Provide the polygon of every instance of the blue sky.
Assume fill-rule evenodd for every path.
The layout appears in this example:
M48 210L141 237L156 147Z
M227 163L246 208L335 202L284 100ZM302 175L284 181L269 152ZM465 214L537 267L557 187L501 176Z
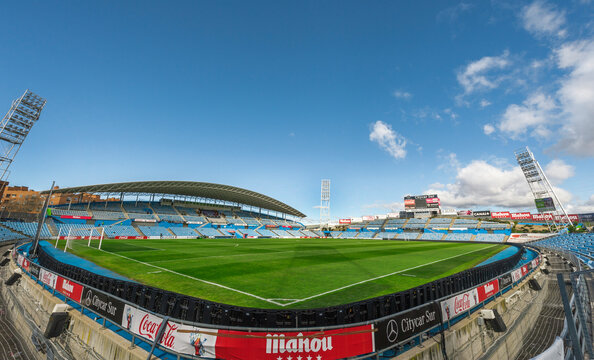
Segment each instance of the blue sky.
M594 1L554 1L431 2L287 1L247 2L240 1L132 2L15 2L4 4L5 18L0 24L2 82L0 97L6 112L12 100L28 88L49 100L11 169L10 183L45 189L54 180L61 186L142 180L190 180L222 183L259 191L289 204L317 219L321 178L332 179L331 216L340 217L381 214L402 208L403 195L438 192L444 206L465 209L504 208L533 209L526 183L514 162L514 150L527 145L534 152L571 211L594 211L594 161Z

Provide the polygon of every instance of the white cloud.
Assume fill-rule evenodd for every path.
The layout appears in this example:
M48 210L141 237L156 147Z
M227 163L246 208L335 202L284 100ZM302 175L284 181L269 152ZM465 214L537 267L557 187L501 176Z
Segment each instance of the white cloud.
M571 154L582 156L594 156L594 109L594 40L572 42L564 45L556 51L559 68L570 70L569 75L562 82L558 94L565 120L560 131L561 137L557 147Z
M480 107L483 108L488 107L486 106L492 105L490 104L492 103L487 100L486 99L482 99L480 102Z
M506 49L501 56L487 56L482 58L467 65L463 70L458 72L457 79L466 94L481 90L488 90L496 88L503 78L500 75L498 76L491 73L495 70L500 70L505 68L510 65L509 53Z
M489 124L485 124L483 127L483 130L486 135L489 135L495 132L495 127L493 125Z
M538 36L551 35L561 38L566 37L566 30L562 28L565 24L565 13L561 11L557 11L556 8L546 3L545 1L537 0L522 9L521 16L523 23L525 29L533 34Z
M553 159L544 169L545 174L550 181L554 185L558 185L567 179L573 177L575 173L575 169L573 166L566 163L562 160L558 159Z
M393 157L397 159L406 158L406 149L405 149L407 142L405 138L392 129L391 125L385 123L381 121L376 121L373 125L369 137L370 141L378 143L380 147L389 153Z
M589 213L594 212L594 195L591 195L589 199L586 201L581 202L573 204L574 203L567 204L565 207L567 212L571 214L580 213Z
M454 113L451 108L447 108L442 111L446 114L449 115L452 120L456 120L458 118L458 114Z
M509 105L504 113L498 126L499 130L505 133L513 139L517 139L523 135L529 130L532 130L531 135L535 137L546 137L550 136L550 132L548 125L552 123L555 117L556 104L552 97L537 92L533 94L520 105L515 104Z
M461 209L482 207L491 208L495 207L506 208L521 208L534 209L534 200L532 194L521 170L518 166L506 165L500 160L492 163L482 160L475 160L457 169L457 174L453 183L449 184L436 183L431 185L424 193L437 193L441 200L442 205L446 207L456 207ZM555 161L546 168L555 169L564 169L565 171L558 179L572 175L567 171L569 166L561 161ZM564 204L568 204L572 197L568 191L558 187L554 187L555 192Z
M408 92L400 90L396 90L393 94L396 98L408 100L409 99L412 97L412 94Z

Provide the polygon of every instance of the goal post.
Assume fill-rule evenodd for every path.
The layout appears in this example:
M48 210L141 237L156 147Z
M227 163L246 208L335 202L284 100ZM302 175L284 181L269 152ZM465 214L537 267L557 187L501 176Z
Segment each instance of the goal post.
M64 253L69 249L73 249L75 242L79 246L95 247L96 248L101 249L103 239L105 235L105 231L104 227L91 227L85 228L78 228L70 227L66 236L65 237L66 242L64 248ZM60 237L60 235L56 243L56 247L57 247Z

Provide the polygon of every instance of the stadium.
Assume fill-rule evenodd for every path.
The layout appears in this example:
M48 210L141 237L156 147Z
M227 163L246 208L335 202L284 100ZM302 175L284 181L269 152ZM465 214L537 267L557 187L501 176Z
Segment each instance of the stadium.
M0 109L8 110L0 122L0 360L594 360L594 46L594 1L533 0L468 2L452 1L207 1L193 0L124 2L8 2L4 3L0 95Z
M562 274L569 273L571 294L589 297L584 289L593 264L591 234L582 233L591 214L567 214L530 149L517 150L516 159L533 191L538 213L499 211L453 211L442 207L438 194L405 195L403 212L329 220L330 180L322 179L320 217L318 224L303 224L304 213L285 203L261 193L229 185L187 181L138 181L61 188L54 186L37 194L39 202L11 194L31 190L3 185L7 200L1 215L3 298L12 309L13 322L6 323L7 338L18 339L29 331L33 348L13 342L2 346L35 357L36 352L67 359L91 351L99 358L218 359L347 359L411 358L431 356L465 358L477 351L481 358L531 356L559 350L561 336L568 337L570 353L588 352L589 322L580 298L573 296L570 303ZM46 101L28 90L12 107L4 120L5 140L19 136L19 148ZM533 347L510 346L516 336L525 337ZM570 310L573 302L576 314L562 319L560 309ZM44 308L43 316L31 315L31 306ZM541 304L548 302L555 306L556 318ZM538 329L544 326L550 329L543 338ZM523 313L532 314L531 318L518 321ZM525 233L512 232L527 226Z

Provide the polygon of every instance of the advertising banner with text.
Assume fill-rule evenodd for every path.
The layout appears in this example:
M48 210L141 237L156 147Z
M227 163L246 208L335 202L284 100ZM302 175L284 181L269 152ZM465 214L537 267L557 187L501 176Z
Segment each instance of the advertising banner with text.
M476 288L461 294L457 295L446 300L441 302L442 314L444 321L454 318L459 315L471 309L479 304L478 297L478 293Z
M392 317L379 322L375 326L376 330L375 337L375 350L385 349L402 341L406 340L435 326L440 324L439 307L434 303L430 303L419 308L398 314Z

